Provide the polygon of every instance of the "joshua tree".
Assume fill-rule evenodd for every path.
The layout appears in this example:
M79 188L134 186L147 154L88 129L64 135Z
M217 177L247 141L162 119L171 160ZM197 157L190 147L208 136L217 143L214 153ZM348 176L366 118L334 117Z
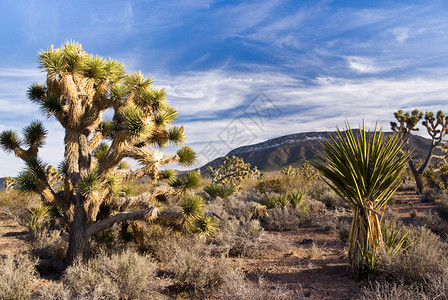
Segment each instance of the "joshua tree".
M430 164L433 157L445 159L444 157L434 155L435 149L440 149L445 152L447 151L443 147L445 143L445 137L448 133L448 116L445 116L442 111L438 111L435 116L433 112L426 112L424 115L424 119L421 124L425 127L431 138L431 144L424 162L419 166L409 157L408 163L411 171L416 182L417 191L420 195L423 191L423 175L425 171ZM402 109L394 113L397 122L391 122L392 130L399 132L403 140L408 144L412 133L419 130L417 127L424 114L416 109L409 113L410 112L403 113Z
M183 127L171 125L178 113L167 103L165 90L152 88L152 78L145 78L141 73L127 74L122 64L117 61L87 54L77 42L68 42L56 50L51 46L47 51L39 53L39 66L47 73L46 84L32 84L28 90L29 99L40 106L46 116L56 118L65 131L65 145L64 160L59 169L60 173L64 175L62 192L55 192L51 186L52 172L46 172L47 167L38 157L38 150L43 145L47 132L40 121L35 121L23 129L23 140L14 131L3 131L0 136L0 145L6 152L12 152L26 162L26 168L17 178L18 185L21 190L39 193L45 203L56 206L63 216L69 232L69 243L65 261L70 264L82 257L89 244L89 238L119 222L156 218L159 213L154 204L156 197L180 191L163 184L152 185L149 191L134 197L117 197L117 187L123 182L135 181L147 175L155 183L159 180L159 166L176 162L187 166L192 164L197 155L188 147L183 147L175 154L165 155L159 150L169 143L181 146L184 140ZM138 169L126 170L121 162L126 158L134 159L141 165ZM107 109L111 112L112 120L102 120ZM178 189L182 182L176 181Z
M398 134L392 135L388 140L384 140L384 135L382 131L370 133L366 132L364 126L356 137L348 125L347 131L342 132L338 129L336 137L323 143L325 158L320 157L321 163L313 164L326 179L329 185L351 208L353 212L353 219L349 239L349 265L355 277L361 277L373 271L375 267L379 253L383 247L383 241L381 227L381 219L388 201L400 184L400 175L406 165L409 154L404 152L401 156L403 143Z
M5 187L5 193L9 193L16 185L16 182L14 178L7 176L6 176L3 183Z
M244 163L243 159L238 157L232 156L232 158L226 157L225 158L222 165L219 165L216 169L210 166L210 170L213 177L212 179L213 183L228 185L234 186L238 191L242 186L242 182L245 178L249 178L260 174L259 170L255 167L251 169L251 165L248 163Z

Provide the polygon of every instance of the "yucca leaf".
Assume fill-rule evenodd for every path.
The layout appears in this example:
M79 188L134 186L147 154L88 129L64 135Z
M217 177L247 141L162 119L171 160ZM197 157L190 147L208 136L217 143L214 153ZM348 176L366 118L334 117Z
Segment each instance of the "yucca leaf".
M125 75L125 69L123 64L113 59L109 58L106 63L104 67L110 81L114 83L121 81L121 79L123 79Z
M85 72L88 66L88 56L82 50L82 45L74 41L69 41L64 44L60 49L62 53L65 71L72 73L80 73Z
M65 66L63 54L59 49L54 49L56 50L50 51L40 52L38 61L41 68L46 70L50 76L57 76L61 74L65 70Z
M128 91L137 96L137 97L148 88L152 85L152 78L145 78L141 72L135 72L137 73L129 74L125 79L125 86L127 87Z
M200 196L196 195L188 195L190 196L186 196L180 201L179 206L182 208L182 212L185 217L190 218L196 218L203 214L204 206L205 204L205 200Z
M45 98L46 92L46 87L42 84L38 83L34 83L28 88L27 93L28 98L33 102L38 102Z
M0 135L0 145L1 149L7 152L12 152L21 145L22 141L21 141L16 133L12 131L3 131Z
M195 227L194 231L205 236L209 236L215 233L218 229L217 223L215 218L214 218L210 216L204 215L199 217L198 217L195 223Z
M101 182L100 178L97 174L96 172L90 172L81 177L78 183L78 188L81 194L86 197L91 194L100 190L101 186Z
M168 184L172 185L177 179L177 172L173 169L165 169L161 171L159 175L161 177L159 178L165 180L169 183Z
M122 160L117 167L120 170L126 170L130 169L130 165L126 160Z
M110 87L110 97L113 102L113 103L118 104L122 103L124 98L126 98L127 94L126 87L120 84L115 84Z
M113 127L113 122L109 120L104 120L102 121L101 121L96 130L97 131L101 132L102 136L106 138L110 138L112 134L114 126Z
M189 166L193 165L197 157L196 153L190 148L191 147L186 146L177 151L177 153L179 157L179 163L183 166Z
M114 196L120 191L121 186L121 182L119 176L118 176L114 173L112 173L108 175L106 179L106 183L105 183L109 191L109 195Z
M139 137L143 138L149 136L153 129L153 124L145 121L145 115L143 111L138 107L134 105L129 105L125 111L125 116L127 123L128 134L132 137Z
M35 120L37 121L34 121L23 129L24 141L26 145L30 146L34 145L40 147L44 144L44 139L45 139L48 132L43 126L42 122Z
M18 175L16 179L17 185L18 190L25 193L34 193L39 191L40 183L40 181L37 175L33 172L29 170L25 170Z
M349 253L350 265L355 275L359 277L373 271L378 261L378 252L382 245L381 227L380 223L381 213L390 198L399 186L401 173L405 167L409 156L407 152L401 153L404 144L397 133L386 140L381 129L370 133L365 130L364 123L356 135L347 123L347 130L343 133L338 127L336 136L326 141L322 144L326 157L319 157L320 162L313 164L321 173L328 184L352 208L354 213L349 241Z
M154 122L158 125L164 127L170 124L177 119L178 115L177 111L173 108L170 106L166 106L164 110L157 113L154 118Z
M63 111L64 101L58 97L53 95L49 95L41 100L40 105L40 106L47 118L49 118Z
M97 160L99 165L100 164L101 164L106 157L110 147L108 144L104 143L100 143L94 150L92 154Z
M175 126L169 130L168 133L168 137L169 141L178 146L183 144L185 140L184 131L184 130L183 126Z
M184 186L188 189L194 189L198 188L201 184L202 179L200 175L200 174L195 171L190 171L185 174L185 178L183 178Z
M101 80L106 78L107 74L106 69L106 63L103 58L102 58L98 56L89 56L87 63L85 75L90 78L97 80Z
M59 163L57 168L58 172L65 176L67 176L67 165L65 160Z

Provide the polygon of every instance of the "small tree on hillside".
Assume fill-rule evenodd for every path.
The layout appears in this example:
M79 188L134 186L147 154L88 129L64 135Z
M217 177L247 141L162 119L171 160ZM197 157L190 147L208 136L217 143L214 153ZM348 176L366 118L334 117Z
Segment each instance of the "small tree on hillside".
M260 173L257 167L251 168L251 165L248 163L244 163L243 159L238 157L232 156L233 158L225 157L222 165L220 165L216 168L210 167L210 171L212 175L212 182L217 184L221 184L233 186L238 190L238 189L242 188L243 182L244 179L259 175Z
M391 122L392 131L398 131L407 145L413 132L420 130L417 127L420 122L426 129L431 139L431 144L428 150L426 157L421 165L419 167L412 158L409 158L408 163L416 183L417 192L421 194L423 191L424 186L423 181L423 175L425 171L431 163L432 158L436 157L444 159L444 157L435 155L434 150L439 149L446 152L444 146L446 142L445 138L448 133L448 116L445 116L442 111L438 111L436 115L432 112L426 112L425 114L415 109L410 113L408 112L404 113L401 109L393 114L398 122ZM424 115L424 119L422 121L423 115Z
M78 43L68 42L58 49L52 49L39 53L39 66L47 73L46 84L32 84L28 91L28 98L39 106L47 117L53 117L60 122L65 131L64 143L65 147L64 160L59 169L63 177L63 191L57 192L53 189L54 170L46 166L38 156L38 151L44 143L47 132L40 121L35 121L23 129L23 140L14 131L3 131L0 136L0 145L5 151L13 153L25 161L26 169L16 178L20 190L39 193L45 203L56 206L63 216L69 232L69 242L66 258L67 263L70 264L82 257L89 244L89 238L119 222L142 219L155 219L159 213L154 203L157 196L177 193L184 188L179 183L175 189L166 185L156 184L159 178L159 166L176 162L188 167L195 160L196 154L188 147L181 148L176 154L165 155L159 150L169 143L180 146L184 142L183 127L171 125L178 113L167 103L165 90L152 88L152 78L145 78L141 73L127 74L122 64L117 61L87 54ZM145 176L151 177L153 185L151 190L134 197L118 197L118 188L121 183L137 180ZM124 169L122 161L126 158L134 159L140 164L139 168L131 170ZM112 120L102 120L106 110L111 110L113 114Z

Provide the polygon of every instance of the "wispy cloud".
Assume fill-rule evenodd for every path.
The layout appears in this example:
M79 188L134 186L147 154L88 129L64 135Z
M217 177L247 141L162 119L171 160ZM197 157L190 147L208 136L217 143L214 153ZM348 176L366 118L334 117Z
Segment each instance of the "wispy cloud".
M359 57L351 56L352 57L347 57L346 59L350 68L360 73L377 73L383 71L388 69L383 67L380 67L374 63L371 59L363 57Z

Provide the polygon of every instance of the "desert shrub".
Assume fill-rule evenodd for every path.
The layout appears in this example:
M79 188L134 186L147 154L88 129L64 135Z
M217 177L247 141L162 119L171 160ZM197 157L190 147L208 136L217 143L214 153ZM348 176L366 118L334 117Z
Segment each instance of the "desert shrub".
M447 245L425 227L407 229L408 235L401 250L393 247L390 248L398 251L388 251L381 256L379 268L381 272L377 277L377 281L373 282L368 286L364 287L362 291L362 299L445 299L448 292L448 258L446 254ZM398 230L397 235L399 238L405 232ZM387 247L387 237L385 237L385 243Z
M62 260L64 257L66 249L66 244L60 235L60 231L56 230L46 230L41 234L39 239L31 240L32 253L40 258L49 258L54 256Z
M433 211L429 211L424 217L423 221L426 226L433 232L445 239L448 237L448 224L447 220L443 219L438 213Z
M4 191L0 191L0 206L9 214L18 215L23 213L27 208L39 205L41 202L39 195L33 195L21 193L17 190L11 190L8 194Z
M235 270L225 278L224 282L216 294L216 299L223 300L235 299L242 300L263 300L267 299L274 300L300 299L304 299L303 295L294 292L285 288L285 287L278 284L273 284L260 277L257 285L247 280L242 272L238 270Z
M282 207L286 207L288 206L296 208L300 206L304 201L305 200L305 196L301 193L296 190L292 190L280 195L271 193L264 196L260 202L261 204L266 206L266 208L271 209L278 206Z
M48 282L48 283L41 285L37 290L36 288L32 296L32 299L45 300L68 300L73 299L69 290L65 289L65 288L62 282ZM76 299L80 299L82 298L78 298Z
M441 189L437 188L428 188L424 190L424 195L427 200L431 202L437 202L441 203L448 202L448 190Z
M320 199L317 199L323 202L327 208L332 209L344 208L348 209L349 208L343 199L332 190L324 190L324 191Z
M75 299L86 299L90 298L95 299L118 299L118 291L116 287L108 276L103 276L100 264L98 260L91 259L87 264L78 263L68 268L67 269L62 279L64 286Z
M436 210L437 213L443 220L448 221L448 203L446 202L442 202L444 203L439 203L441 204L437 206L435 210Z
M164 267L163 270L172 277L175 283L176 289L179 293L186 292L198 295L207 294L217 289L223 282L225 277L231 272L233 268L228 260L223 258L211 258L211 246L207 245L205 239L200 237L188 237L171 235L159 241L159 245L154 254Z
M212 183L204 187L204 191L211 197L213 198L220 197L224 199L233 194L236 190L235 186L231 185L227 185L221 184Z
M401 219L397 211L394 210L388 207L387 207L384 213L382 221L384 223L400 225L402 224Z
M266 206L267 209L271 209L276 207L278 203L278 199L279 195L271 194L264 196L260 202L261 204Z
M287 207L276 207L268 211L268 215L263 218L263 225L266 230L279 231L285 231L297 229L301 223L301 218L295 209ZM302 219L306 217L306 213L303 213Z
M14 256L10 255L0 259L0 299L30 299L34 288L32 281L36 278L35 261L24 255L18 255Z
M142 256L131 250L109 256L102 256L92 259L86 264L79 263L67 269L62 279L64 285L71 293L73 298L90 299L152 299L156 291L155 277L157 269L157 264L152 260Z
M252 220L244 219L240 220L236 219L230 219L223 222L220 229L213 237L213 242L215 246L214 252L215 251L226 256L240 256L253 257L261 255L263 252L267 251L271 245L267 242L263 242L261 238L264 232L258 220Z
M343 221L341 221L338 226L338 234L340 239L344 244L348 243L348 241L350 233L351 226L349 222Z
M269 210L268 214L262 219L262 223L265 229L275 231L284 231L293 230L299 227L311 227L319 224L319 217L325 210L325 206L319 201L311 199L307 199L297 207L289 206L283 206L281 205Z
M394 255L383 253L379 268L382 272L382 275L389 279L400 280L406 283L425 283L429 277L438 277L444 275L446 270L448 270L448 258L446 255L447 246L440 238L425 227L418 227L420 228L408 230L409 234L407 238L410 245L405 251L399 251Z
M446 299L448 292L448 270L445 270L443 274L436 275L432 274L428 274L425 283L416 282L408 284L401 282L388 282L383 280L372 282L361 290L361 299L368 300L384 300L382 299L399 300L407 299L414 300L423 300Z
M275 178L264 178L257 183L256 188L258 192L263 193L285 193L288 189L285 179Z
M415 286L411 286L400 283L391 283L386 281L382 282L375 281L371 283L367 286L362 289L361 294L361 299L366 300L401 300L405 299L412 300L418 300L422 299L419 289Z
M257 202L249 201L240 198L240 196L232 195L226 201L222 201L221 203L223 211L228 218L247 219L251 218L252 214L252 209L258 204Z
M341 222L341 218L344 218L347 214L349 214L344 211L333 210L329 211L328 210L317 213L314 217L315 218L311 218L311 222L312 226L315 226L320 228L326 231L333 232L338 232L340 227L339 227Z

